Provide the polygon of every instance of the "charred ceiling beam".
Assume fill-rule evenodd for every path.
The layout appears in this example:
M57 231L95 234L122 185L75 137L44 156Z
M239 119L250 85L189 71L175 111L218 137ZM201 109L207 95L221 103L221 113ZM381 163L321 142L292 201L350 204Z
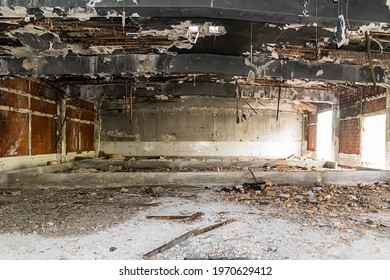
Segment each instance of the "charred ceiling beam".
M59 0L42 0L38 1L24 0L14 0L12 1L0 1L3 8L0 12L3 16L10 16L14 13L4 8L13 8L15 14L24 17L23 10L28 15L32 15L37 18L54 16L69 17L108 16L114 13L145 17L200 17L221 18L240 19L252 21L258 21L278 23L307 23L314 22L334 25L336 17L344 13L349 25L359 25L372 22L387 22L390 15L390 11L386 0L372 0L368 1L354 0L341 0L337 1L323 0L310 1L294 0L269 0L265 1L251 0L233 0L229 1L219 0L141 0L137 1L129 0L118 1L106 0L97 1L91 0L75 0L71 1Z
M282 60L263 57L254 57L252 65L248 59L242 57L202 54L160 55L152 54L150 55L126 55L110 57L100 56L78 56L72 55L56 57L45 57L39 56L26 58L6 56L0 57L0 76L10 75L44 77L68 75L73 76L106 77L127 74L139 75L150 74L185 74L189 75L206 74L221 74L231 76L246 77L252 70L257 78L269 77L288 80L305 79L316 81L350 82L367 83L372 82L370 68L366 66L307 61ZM378 83L387 83L389 74L386 68L375 66L374 71Z
M149 84L142 87L133 85L131 89L134 97L184 96L203 96L226 97L235 98L238 92L244 98L278 99L278 87L254 85L232 84L225 84L206 82L188 82L179 84L175 83ZM74 85L68 86L66 92L75 98L92 99L99 99L124 98L128 89L126 84L109 84L105 85ZM315 102L322 102L335 103L337 99L336 95L338 91L311 89L298 89L291 87L281 87L281 99L285 100Z

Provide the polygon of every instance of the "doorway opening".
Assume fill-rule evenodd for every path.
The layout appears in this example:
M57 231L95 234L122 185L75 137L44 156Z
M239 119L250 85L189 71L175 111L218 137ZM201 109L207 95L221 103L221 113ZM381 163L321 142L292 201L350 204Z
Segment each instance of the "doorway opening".
M363 119L362 144L362 166L368 167L375 168L385 169L385 156L386 134L386 116L385 114L379 115L367 117Z
M319 114L318 113L317 130L317 159L329 160L333 160L333 146L332 135L333 115L333 111L327 111Z

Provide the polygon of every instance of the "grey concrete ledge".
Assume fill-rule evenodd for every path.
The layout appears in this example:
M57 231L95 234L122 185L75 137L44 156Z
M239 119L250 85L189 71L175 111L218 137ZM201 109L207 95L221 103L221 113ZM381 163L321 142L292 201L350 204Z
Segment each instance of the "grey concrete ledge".
M68 174L64 173L46 174L5 174L0 177L0 188L11 188L15 189L32 188L57 188L64 189L87 188L110 188L131 187L154 186L171 186L182 187L186 186L197 187L216 187L231 186L248 182L253 182L253 179L249 172L243 171L232 171L228 172L167 172L145 173L136 172L112 173L88 173L80 174L72 173ZM255 172L256 177L265 179L278 184L300 185L301 186L310 185L316 182L322 182L326 184L335 184L345 186L353 186L359 183L375 183L373 182L385 183L390 182L390 171L299 171L295 172Z

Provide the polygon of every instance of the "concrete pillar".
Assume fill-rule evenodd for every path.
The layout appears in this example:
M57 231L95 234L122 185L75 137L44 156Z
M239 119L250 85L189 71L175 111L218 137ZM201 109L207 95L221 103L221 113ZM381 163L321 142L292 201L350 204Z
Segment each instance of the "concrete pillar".
M389 170L390 170L390 89L388 88L387 87L386 96L386 142L385 161L385 168Z
M66 99L64 98L62 98L60 102L60 107L61 105L60 112L60 116L61 124L60 129L61 149L61 162L66 162L66 156L67 152L66 147Z
M333 145L332 146L332 150L333 160L337 162L339 161L339 143L340 123L340 109L339 111L340 105L339 96L337 102L337 103L332 105L332 111L333 115L332 117L333 121L332 130L332 141Z
M95 109L95 146L94 144L95 150L95 156L98 157L101 150L100 141L101 123L100 109L100 105L98 101L95 101L94 105Z

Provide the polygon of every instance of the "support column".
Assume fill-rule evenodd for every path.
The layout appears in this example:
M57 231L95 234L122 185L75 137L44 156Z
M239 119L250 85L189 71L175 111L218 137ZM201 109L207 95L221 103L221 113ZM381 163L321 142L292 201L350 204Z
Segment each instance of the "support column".
M95 157L99 157L100 151L101 150L100 141L101 122L100 109L100 105L99 101L95 101L94 105L95 109L95 145L94 143L95 151Z
M337 103L332 105L332 111L333 115L332 118L333 122L332 127L332 141L333 145L332 146L332 150L333 160L336 162L340 161L339 160L339 143L340 123L340 109L339 111L340 105L340 101L339 96L337 102Z
M32 156L32 119L31 100L31 82L29 79L28 84L28 155L31 156Z
M387 87L386 94L386 142L385 161L385 168L388 170L390 170L390 89L388 88Z
M61 114L60 116L61 124L60 129L61 149L61 162L66 162L66 156L67 152L66 147L66 105L66 99L64 98L62 98L60 102L61 109L60 110Z

